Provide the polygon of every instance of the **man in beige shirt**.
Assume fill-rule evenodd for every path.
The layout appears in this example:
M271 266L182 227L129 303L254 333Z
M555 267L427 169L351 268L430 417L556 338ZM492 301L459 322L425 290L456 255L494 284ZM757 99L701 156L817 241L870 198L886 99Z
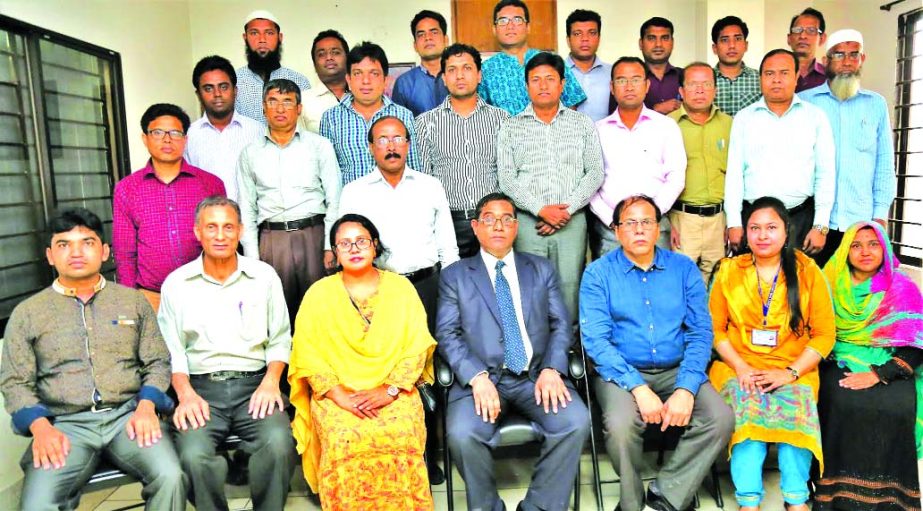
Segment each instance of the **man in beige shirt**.
M329 29L318 33L312 44L311 56L315 70L323 86L302 91L304 98L303 102L302 119L305 127L315 133L319 133L321 117L326 110L338 104L341 99L348 91L348 86L346 80L346 58L349 47L344 37L336 30Z
M173 417L180 460L190 482L190 498L197 509L228 509L224 486L228 468L225 458L216 455L216 445L227 435L234 434L243 438L242 450L249 455L250 487L255 509L283 509L295 463L295 450L291 429L279 385L291 351L290 325L280 279L269 264L237 254L238 241L243 228L238 205L229 199L215 196L204 199L196 209L195 235L204 248L201 256L170 274L164 283L158 320L171 355L173 373L172 380L179 402Z

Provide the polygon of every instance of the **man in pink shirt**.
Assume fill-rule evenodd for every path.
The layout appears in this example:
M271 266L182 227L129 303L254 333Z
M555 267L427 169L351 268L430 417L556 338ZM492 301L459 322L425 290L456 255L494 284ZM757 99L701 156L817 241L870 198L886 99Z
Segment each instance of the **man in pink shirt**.
M203 198L214 195L226 196L226 189L220 178L187 163L183 157L190 120L188 116L180 107L170 104L155 104L148 108L141 118L142 139L151 157L145 167L124 178L116 184L113 197L113 242L112 251L115 259L117 282L127 287L140 289L156 312L159 307L161 285L169 273L196 258L202 251L193 231L196 206Z
M684 187L686 159L682 135L676 123L667 117L648 108L643 103L650 84L650 71L638 57L622 57L613 64L611 90L619 105L613 114L597 122L596 126L604 158L604 179L602 185L590 201L590 209L594 213L589 230L590 247L594 260L620 246L611 227L615 206L624 198L635 195L648 195L663 212L669 211ZM670 226L666 214L661 221L657 246L670 250Z

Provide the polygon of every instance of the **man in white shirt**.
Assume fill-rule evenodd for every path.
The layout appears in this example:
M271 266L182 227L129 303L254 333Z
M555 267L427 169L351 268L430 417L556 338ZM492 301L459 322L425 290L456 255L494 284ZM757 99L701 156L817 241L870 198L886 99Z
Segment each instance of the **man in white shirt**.
M344 37L336 30L328 29L317 34L312 44L311 56L315 71L323 86L312 88L302 92L303 100L302 118L307 129L315 133L320 133L320 123L323 113L332 107L337 105L344 95L349 91L346 79L346 58L349 47Z
M235 111L235 103L237 91L237 78L235 70L228 60L216 55L202 58L196 65L193 72L192 81L201 106L205 112L202 117L191 124L187 134L187 140L184 157L190 164L218 176L224 184L229 198L236 201L238 197L236 174L237 161L242 150L252 142L259 138L265 129L259 122Z
M215 453L216 445L230 433L243 439L241 447L249 456L250 487L255 509L284 509L296 458L295 448L288 416L285 412L280 384L291 350L290 326L280 280L270 265L236 254L242 227L238 205L225 197L213 196L202 200L196 208L195 235L202 245L203 255L174 271L164 282L158 322L171 356L172 384L179 401L173 416L180 462L190 481L190 499L197 509L229 509L224 489L228 466L224 458Z

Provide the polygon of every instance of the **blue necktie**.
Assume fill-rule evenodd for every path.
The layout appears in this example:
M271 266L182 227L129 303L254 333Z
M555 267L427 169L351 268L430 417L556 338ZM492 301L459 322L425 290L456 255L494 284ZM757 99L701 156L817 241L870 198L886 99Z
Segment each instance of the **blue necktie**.
M497 260L496 267L495 290L504 338L504 363L509 370L515 373L520 373L525 369L527 360L524 344L516 315L513 301L509 284L502 272L502 268L506 265L503 261Z

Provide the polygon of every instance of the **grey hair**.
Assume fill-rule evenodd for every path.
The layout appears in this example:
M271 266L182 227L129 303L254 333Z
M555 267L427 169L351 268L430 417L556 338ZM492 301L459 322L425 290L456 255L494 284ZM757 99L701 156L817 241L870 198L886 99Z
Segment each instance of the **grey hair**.
M198 224L202 213L205 209L211 207L226 206L232 208L235 212L239 223L241 223L241 211L238 203L233 200L221 195L212 195L201 200L196 207L195 214L195 223Z
M267 82L264 86L262 94L262 100L265 101L269 92L273 90L278 90L280 94L285 94L294 92L296 97L296 104L301 104L301 94L302 92L300 88L294 81L288 79L280 78L278 79L273 79Z

